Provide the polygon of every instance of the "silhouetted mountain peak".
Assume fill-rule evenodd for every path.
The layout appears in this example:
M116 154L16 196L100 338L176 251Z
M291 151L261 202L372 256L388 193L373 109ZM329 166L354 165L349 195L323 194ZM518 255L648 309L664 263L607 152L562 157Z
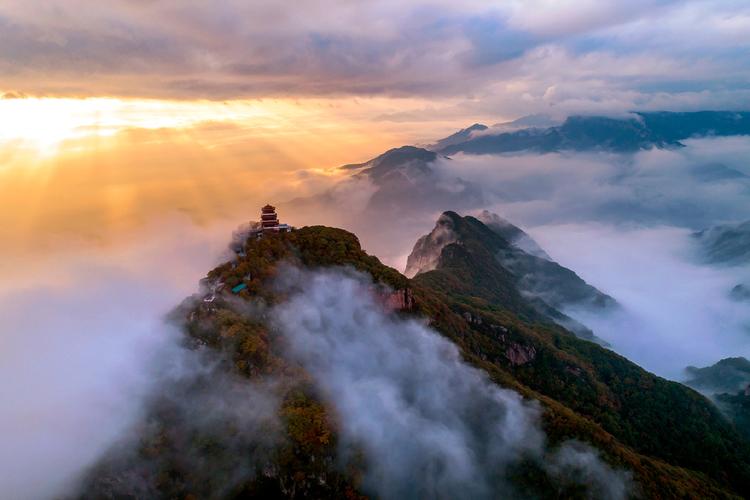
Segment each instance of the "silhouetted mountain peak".
M386 175L395 169L409 167L415 168L425 172L429 171L428 164L436 160L438 155L435 152L425 149L413 146L404 146L391 149L380 155L364 163L343 165L341 169L355 170L368 175L374 179L378 179Z
M464 142L470 139L474 133L484 131L488 129L487 125L476 123L468 127L460 130L438 141L434 144L429 146L429 149L436 151L440 150L452 145Z

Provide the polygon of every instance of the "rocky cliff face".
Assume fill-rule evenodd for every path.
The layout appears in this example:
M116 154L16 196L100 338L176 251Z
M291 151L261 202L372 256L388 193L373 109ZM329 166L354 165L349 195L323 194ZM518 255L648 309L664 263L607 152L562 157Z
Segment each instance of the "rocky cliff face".
M410 288L403 288L405 289L396 290L389 292L381 297L387 309L391 311L409 312L413 310L415 306L415 302L413 292Z

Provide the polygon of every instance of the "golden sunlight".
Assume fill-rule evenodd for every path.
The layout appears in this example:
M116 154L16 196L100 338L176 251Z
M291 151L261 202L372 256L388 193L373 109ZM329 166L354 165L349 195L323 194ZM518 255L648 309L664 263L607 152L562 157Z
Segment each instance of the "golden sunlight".
M34 98L0 99L0 198L15 210L0 213L0 240L7 242L6 252L44 251L69 239L103 243L124 231L136 229L155 216L181 213L200 223L233 214L237 207L259 202L268 197L282 200L321 192L341 175L338 165L366 160L405 141L415 143L439 134L434 127L450 130L455 123L405 123L379 119L381 115L425 106L425 102L402 99L282 99L219 101L178 101L107 98Z
M111 98L91 98L83 99L61 98L0 99L0 116L5 117L0 123L0 144L14 143L31 148L42 154L54 154L63 142L75 139L110 136L129 128L153 129L166 128L186 128L205 121L233 122L242 121L265 120L278 115L274 105L253 103L180 102L152 100L131 100Z

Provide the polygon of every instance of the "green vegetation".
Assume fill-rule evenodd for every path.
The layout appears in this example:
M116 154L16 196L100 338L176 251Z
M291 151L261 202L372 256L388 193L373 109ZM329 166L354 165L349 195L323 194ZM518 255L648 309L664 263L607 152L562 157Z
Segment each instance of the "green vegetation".
M493 381L543 403L545 430L553 444L573 437L597 447L609 463L632 471L640 493L649 498L729 498L750 495L750 448L710 402L687 387L656 377L616 354L548 322L513 286L513 278L487 250L487 240L496 237L475 219L467 218L461 229L461 242L445 247L437 269L410 280L363 252L355 235L342 230L317 226L247 241L244 257L208 272L208 280L226 286L213 303L188 299L172 315L185 323L188 343L204 344L230 361L226 369L254 381L272 374L279 382L282 401L279 410L282 438L253 473L226 497L256 497L361 498L362 459L356 450L350 450L344 460L337 451L336 415L323 403L303 369L284 358L282 341L261 321L239 312L236 297L247 307L260 309L284 299L268 285L283 262L311 267L348 266L371 275L376 282L413 293L414 303L404 314L427 318L431 326L458 345L466 361L487 372ZM91 484L102 485L101 477L118 477L132 472L135 462L168 455L174 439L209 440L210 436L176 436L169 412L155 411L151 418L160 431L148 435L137 460L101 471ZM176 457L160 461L161 473L168 480L159 491L172 498L200 497L203 487L192 482L187 471L176 466ZM532 469L518 466L518 483L532 485L546 497L580 496L574 491L557 492ZM228 291L242 282L248 286L235 296ZM206 446L207 457L222 454Z
M685 386L654 376L619 355L596 344L578 338L558 326L536 322L535 318L506 285L507 273L493 256L491 235L479 221L467 216L455 222L461 236L459 242L444 247L437 269L417 276L413 282L424 287L453 311L470 314L476 320L469 322L470 331L454 335L452 325L434 324L438 329L462 347L463 351L504 372L502 380L510 380L532 391L531 396L543 395L573 411L578 417L588 419L621 444L640 454L700 472L712 478L718 484L730 484L736 493L750 493L750 447L707 399ZM520 350L534 353L533 358L521 364L509 358L508 353ZM569 431L549 424L548 433L552 436L567 437ZM641 482L646 490L648 483Z

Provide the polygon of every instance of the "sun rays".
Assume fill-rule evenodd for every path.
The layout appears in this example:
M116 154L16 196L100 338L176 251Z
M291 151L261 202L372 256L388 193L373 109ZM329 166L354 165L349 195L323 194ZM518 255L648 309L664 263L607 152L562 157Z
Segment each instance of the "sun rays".
M0 211L0 241L6 242L4 252L45 252L71 239L94 243L111 241L115 235L141 227L153 218L174 213L183 214L200 223L242 212L242 205L254 205L268 197L283 199L310 195L325 188L342 173L336 167L352 161L362 161L404 141L410 134L401 124L373 121L371 117L400 108L423 105L419 102L376 99L205 101L168 101L121 99L104 97L87 99L28 97L0 99L0 198L4 210ZM435 133L416 123L411 130L414 143Z

